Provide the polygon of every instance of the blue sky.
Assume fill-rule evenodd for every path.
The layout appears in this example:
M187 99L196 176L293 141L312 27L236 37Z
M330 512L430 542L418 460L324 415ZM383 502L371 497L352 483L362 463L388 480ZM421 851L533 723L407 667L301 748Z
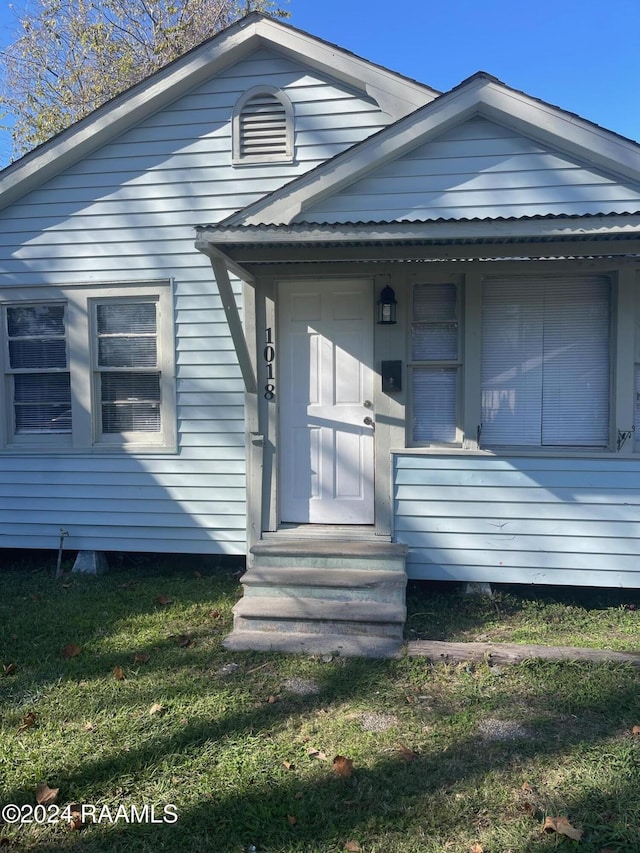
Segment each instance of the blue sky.
M450 0L446 3L415 0L290 0L291 24L444 92L479 70L489 72L507 84L579 115L640 142L640 0L554 0L538 0L534 4L517 0ZM0 45L10 41L14 17L10 2L0 0ZM0 166L8 162L11 142L0 132Z

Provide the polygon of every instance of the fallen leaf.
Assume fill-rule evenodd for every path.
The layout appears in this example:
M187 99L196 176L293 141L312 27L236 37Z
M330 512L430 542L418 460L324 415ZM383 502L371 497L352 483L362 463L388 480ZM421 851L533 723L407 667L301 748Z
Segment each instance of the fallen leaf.
M293 770L295 769L295 765L291 762L287 760L283 761L283 766L284 766L286 770Z
M156 598L157 603L162 606L166 606L172 603L172 599L167 596L163 595L158 595Z
M95 726L93 722L91 721L87 721L84 725L83 727L85 731L93 731L95 730Z
M120 666L115 666L113 669L113 674L116 680L120 681L125 680L125 674L123 668Z
M2 673L4 677L12 675L16 673L17 669L17 665L13 663L8 664L3 664L3 673Z
M413 751L404 744L399 742L400 757L405 761L410 762L418 758L418 754Z
M359 853L361 849L360 843L354 840L350 840L345 843L344 850L350 853Z
M571 825L567 818L563 817L546 817L543 827L543 831L548 832L556 831L559 834L564 835L579 842L584 834L582 830L577 829Z
M63 658L68 659L73 658L77 656L81 653L81 647L78 645L73 643L69 643L62 649L61 653Z
M196 643L192 638L187 635L179 635L176 639L176 641L180 647L185 648L191 648L195 647Z
M72 831L76 831L82 829L84 825L82 821L82 807L78 804L72 804L67 807L70 814L71 814L71 818L69 822L69 829Z
M484 849L479 843L475 843L471 845L470 849L470 853L484 853Z
M267 703L270 704L275 704L277 701L277 697L274 695L269 695L267 699Z
M632 730L632 734L636 735L640 735L640 725L635 725Z
M39 783L36 787L35 795L36 801L39 805L51 805L56 803L58 795L59 789L60 788L52 789L45 783Z
M37 719L35 712L28 712L23 718L22 723L18 729L19 733L36 725Z
M148 653L136 653L134 656L134 662L139 663L146 663L150 661L151 655Z
M287 817L287 821L291 827L296 825L298 821L296 817L292 815L288 815Z
M166 711L166 707L159 703L154 703L149 710L149 714L153 716L154 715L163 715Z
M298 800L302 799L304 795L302 791L298 791L294 794L294 798L297 800Z
M533 817L537 813L537 809L530 801L524 801L523 808L526 813Z
M341 777L349 777L352 775L353 765L353 760L341 755L336 755L333 760L333 768Z
M521 791L526 795L531 796L534 792L534 790L532 786L529 782L524 782L521 787Z
M308 748L307 753L309 757L315 758L319 760L327 760L327 757L325 753L317 749L313 748Z
M209 612L209 617L213 619L217 619L221 618L221 614L219 610L215 609L214 609Z

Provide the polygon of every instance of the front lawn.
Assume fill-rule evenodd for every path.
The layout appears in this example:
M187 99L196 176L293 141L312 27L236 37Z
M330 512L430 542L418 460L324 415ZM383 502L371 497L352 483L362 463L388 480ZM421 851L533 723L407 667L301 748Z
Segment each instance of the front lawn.
M539 853L554 850L629 853L640 851L640 736L632 732L640 722L640 671L630 666L531 662L511 667L431 665L423 659L383 661L229 653L220 644L231 627L231 609L240 592L237 566L187 558L127 558L105 577L55 576L54 562L43 557L16 568L4 561L0 574L0 804L17 803L23 816L54 817L54 808L34 813L38 783L58 790L56 808L94 806L85 824L0 824L1 850L210 853L333 853L346 850L376 853ZM616 648L638 649L637 614L628 595L596 604L513 596L487 601L466 598L454 591L422 589L411 593L410 637L433 631L432 639L522 639L542 643L569 635L572 646L606 641L610 625ZM547 817L562 831L542 830ZM144 822L130 819L133 805ZM572 623L565 635L557 626Z

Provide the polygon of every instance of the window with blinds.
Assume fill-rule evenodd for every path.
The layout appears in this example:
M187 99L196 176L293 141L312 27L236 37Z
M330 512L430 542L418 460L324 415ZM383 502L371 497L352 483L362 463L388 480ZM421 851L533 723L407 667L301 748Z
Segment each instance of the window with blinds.
M235 163L252 162L267 162L289 160L293 157L293 114L290 101L283 93L271 87L252 89L242 97L236 106L233 118L233 157Z
M5 313L6 339L8 348L7 371L8 398L12 400L13 433L20 436L50 434L67 434L71 432L71 391L67 347L66 305L62 303L41 303L6 306Z
M174 451L176 446L176 409L172 282L162 280L130 284L78 285L46 289L42 287L0 289L0 319L3 345L0 349L0 372L3 376L3 416L0 420L0 450L49 447L58 451L103 448L134 448L140 452Z
M411 360L410 364L412 405L412 440L415 444L432 442L449 444L459 442L458 417L458 394L460 363L459 354L458 289L455 283L421 284L413 285L413 308L411 330Z
M572 279L552 278L491 279L484 281L482 301L482 417L481 442L485 445L606 447L609 443L610 345L611 286L609 279L603 275Z
M134 301L110 302L96 304L97 373L99 378L102 433L107 435L134 432L159 432L161 427L160 371L158 367L157 308L155 301Z

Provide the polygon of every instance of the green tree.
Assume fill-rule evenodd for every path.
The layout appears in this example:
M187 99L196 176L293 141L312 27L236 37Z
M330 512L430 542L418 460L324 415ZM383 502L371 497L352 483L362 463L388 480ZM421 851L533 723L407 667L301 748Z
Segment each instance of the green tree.
M136 0L29 0L22 13L16 13L17 37L0 58L0 84L3 110L16 118L12 130L14 155L21 155L54 135L126 89L199 44L251 10L279 17L289 16L272 0Z

